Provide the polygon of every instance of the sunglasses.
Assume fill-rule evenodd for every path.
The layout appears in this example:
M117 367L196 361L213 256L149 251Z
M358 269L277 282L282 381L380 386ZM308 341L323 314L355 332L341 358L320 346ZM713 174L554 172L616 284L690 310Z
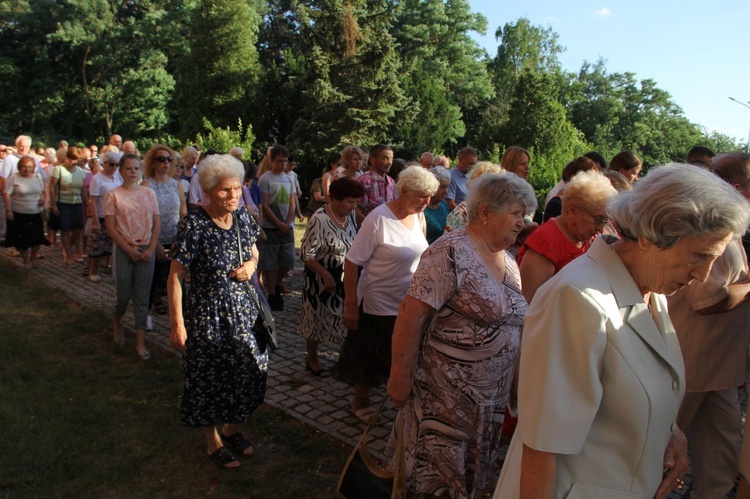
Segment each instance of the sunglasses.
M108 166L116 167L120 165L116 162L105 162L104 164Z
M155 157L154 160L160 162L164 163L165 162L170 162L174 159L170 156L158 156L160 157Z

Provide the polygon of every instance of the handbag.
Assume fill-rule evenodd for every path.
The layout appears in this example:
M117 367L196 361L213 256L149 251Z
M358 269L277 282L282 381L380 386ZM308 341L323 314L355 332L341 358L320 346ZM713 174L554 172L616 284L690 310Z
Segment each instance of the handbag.
M406 489L404 454L403 421L403 415L400 410L396 420L396 433L397 441L393 473L377 464L370 454L367 448L367 435L379 417L384 408L387 397L384 397L371 419L369 424L357 443L344 467L337 486L337 491L344 497L348 499L392 499L405 497Z
M61 224L59 215L54 214L54 212L50 209L47 221L47 227L52 231L57 231L61 229ZM61 180L59 180L56 185L57 196L57 204L59 205L60 199L60 184L59 186ZM58 214L59 212L59 206L58 207Z
M275 320L269 306L264 300L260 300L256 294L257 290L251 289L250 280L242 282L246 287L248 293L253 300L258 310L258 315L253 327L253 332L261 352L265 352L269 347L272 352L278 348L276 338L276 329ZM238 243L238 249L240 265L244 263L239 225L239 218L233 213L234 222Z

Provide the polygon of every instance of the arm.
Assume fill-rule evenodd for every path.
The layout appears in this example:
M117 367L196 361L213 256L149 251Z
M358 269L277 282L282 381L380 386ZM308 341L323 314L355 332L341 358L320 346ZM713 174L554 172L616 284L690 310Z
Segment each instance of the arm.
M59 215L59 211L57 205L57 197L55 194L55 190L58 183L58 178L51 175L49 187L50 193L50 203L52 212L56 215Z
M100 225L99 218L100 220L100 215L98 211L97 203L100 196L91 196L92 221L92 225L91 227L92 231L96 231L100 230Z
M328 270L323 267L317 260L312 259L308 260L304 260L304 264L319 276L323 279L325 292L332 293L336 290L336 283L334 279Z
M554 496L556 477L556 454L534 450L524 444L522 453L521 466L520 489L520 497L526 498L543 499L552 499Z
M268 220L276 226L278 230L281 235L285 235L290 229L289 224L289 220L285 223L278 219L270 207L268 200L268 193L262 193L262 207L264 218ZM291 210L292 206L290 204L290 210L289 214L293 217L295 213Z
M742 280L732 284L727 287L727 295L720 301L712 305L696 311L699 315L709 315L727 312L735 308L745 302L750 296L750 274Z
M454 199L446 198L445 201L448 206L449 210L452 211L455 209L457 205Z
M554 264L551 260L532 249L527 247L520 265L520 272L522 285L522 289L525 299L530 303L534 295L540 286L550 279L555 274L555 268Z
M665 451L663 467L667 470L664 474L663 479L655 495L656 499L665 499L669 494L677 485L679 479L688 472L687 439L681 430L677 427L672 435Z
M171 262L167 285L169 312L171 328L170 337L170 344L175 350L185 352L185 344L187 337L184 321L182 307L182 283L185 271L185 267L175 258Z
M359 303L357 295L357 290L359 274L357 265L352 262L347 258L344 264L344 279L345 305L343 319L343 324L347 329L356 331L358 329L359 313Z
M185 197L185 193L183 192L182 183L178 179L177 183L177 187L180 200L179 219L182 220L187 214L187 206Z
M331 201L329 194L329 187L332 181L332 176L328 174L324 174L322 178L322 190L324 201L329 202Z
M148 261L154 256L158 242L158 238L160 231L160 218L158 213L154 213L152 220L152 228L151 235L148 247L142 252L141 261Z
M108 234L112 241L125 252L130 257L132 261L136 262L141 259L141 253L138 249L131 246L116 229L115 219L115 215L105 215L105 225Z
M13 220L13 213L11 209L11 200L10 195L7 191L6 193L3 189L3 196L5 207L6 220Z
M412 384L412 379L425 324L430 314L435 311L431 306L407 294L400 305L398 316L394 328L392 340L392 364L387 389L388 394L398 408L402 407L409 397Z
M286 220L285 219L285 224L289 231L289 226L293 223L297 208L298 203L297 202L297 196L293 193L290 197L290 201L289 208Z
M258 253L256 245L253 244L251 252L253 256L247 260L240 266L234 269L230 272L229 277L238 281L238 282L242 282L250 280L257 269L258 263Z

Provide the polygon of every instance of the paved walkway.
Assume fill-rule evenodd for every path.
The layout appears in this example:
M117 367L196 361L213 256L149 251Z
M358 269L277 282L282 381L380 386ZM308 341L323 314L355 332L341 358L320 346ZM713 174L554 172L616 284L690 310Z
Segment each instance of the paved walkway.
M265 402L275 407L321 431L353 446L365 427L348 409L353 391L349 386L330 378L316 378L304 370L305 348L304 339L295 333L298 322L302 284L302 263L298 260L292 278L288 280L288 286L295 291L285 297L285 311L276 313L279 349L271 355ZM52 286L59 288L76 301L92 306L111 310L114 305L114 284L112 275L101 273L101 283L93 283L81 275L84 266L80 263L73 268L63 266L59 246L55 248L43 247L41 252L46 258L37 261L38 268L31 270L32 274ZM389 401L384 412L383 422L373 429L370 449L374 456L384 460L383 450L396 413ZM178 355L169 345L169 317L154 315L154 330L147 332L147 339L152 349L156 346ZM332 344L322 343L320 347L320 358L324 367L331 367L338 358L338 347ZM129 307L124 320L129 346L134 348L132 311ZM672 499L690 497L690 485L693 478L689 475L685 478L686 486L681 492L670 495ZM373 392L372 400L377 404L385 394L384 387ZM2 257L19 265L21 259L10 257L8 250L1 250ZM133 359L138 359L133 351Z

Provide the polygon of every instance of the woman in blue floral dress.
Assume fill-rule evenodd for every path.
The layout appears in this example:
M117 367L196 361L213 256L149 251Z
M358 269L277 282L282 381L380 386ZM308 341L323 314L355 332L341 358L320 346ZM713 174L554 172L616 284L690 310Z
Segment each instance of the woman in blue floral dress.
M255 244L260 229L240 202L244 172L241 162L227 155L214 155L207 157L198 174L200 183L210 204L187 216L180 226L170 270L168 284L171 326L170 342L174 348L183 352L185 383L181 406L181 420L184 425L203 428L209 456L221 467L234 468L241 466L234 454L248 455L253 453L252 443L240 432L239 424L248 422L256 408L264 401L269 353L260 349L252 331L258 312L251 279L257 268L257 250ZM190 270L191 280L184 315L182 305L182 279L186 270ZM242 245L242 262L238 250L238 238ZM228 443L232 450L223 446Z

